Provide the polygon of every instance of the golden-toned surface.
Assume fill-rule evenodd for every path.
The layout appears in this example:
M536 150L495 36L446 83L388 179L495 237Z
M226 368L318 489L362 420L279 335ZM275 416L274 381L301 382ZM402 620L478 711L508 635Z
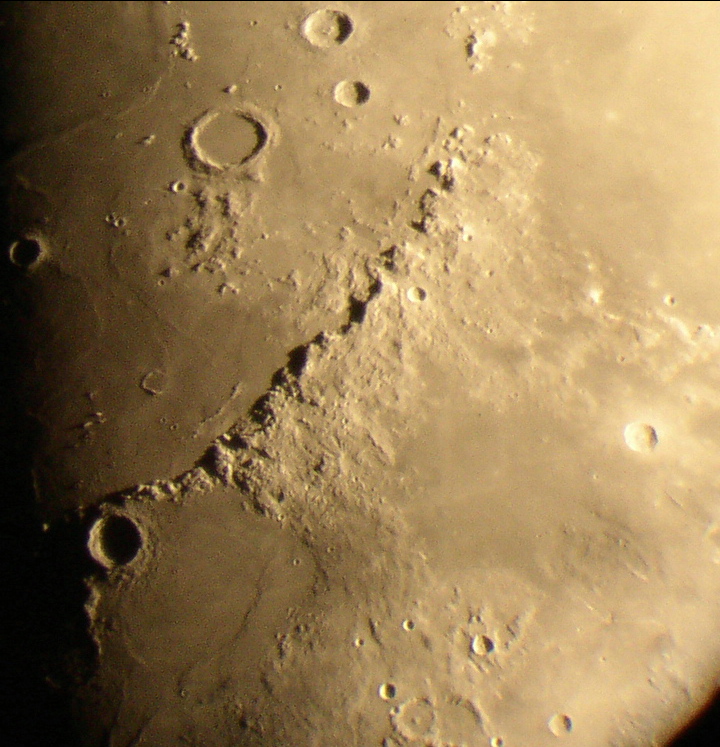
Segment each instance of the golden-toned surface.
M595 747L664 744L712 692L717 675L720 542L717 365L720 309L712 280L718 269L720 10L715 3L169 3L19 4L14 21L21 50L42 38L41 53L19 63L27 91L9 117L5 136L16 148L6 167L13 232L7 258L33 308L34 354L26 376L30 410L41 432L34 469L38 501L50 519L78 509L88 522L88 551L97 565L86 607L98 668L76 693L87 744L142 745L540 746L561 743Z

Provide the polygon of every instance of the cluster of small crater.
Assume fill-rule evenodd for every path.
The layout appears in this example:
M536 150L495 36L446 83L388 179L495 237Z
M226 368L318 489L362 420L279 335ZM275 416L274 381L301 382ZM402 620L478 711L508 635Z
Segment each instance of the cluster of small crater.
M339 10L324 8L315 11L305 18L301 26L301 34L314 48L325 50L331 50L343 46L355 32L355 25L350 16ZM345 108L353 108L364 105L370 100L371 90L368 84L359 80L346 79L337 83L333 90L334 101Z

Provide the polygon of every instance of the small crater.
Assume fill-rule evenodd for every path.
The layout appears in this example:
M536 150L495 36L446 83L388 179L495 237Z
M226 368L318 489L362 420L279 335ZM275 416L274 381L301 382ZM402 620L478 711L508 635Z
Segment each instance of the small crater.
M161 371L157 370L153 370L144 375L140 383L140 387L148 394L153 395L159 395L164 391L166 384L166 375Z
M406 295L409 301L413 303L419 303L424 301L427 297L427 292L423 288L417 287L413 287L408 290Z
M135 559L142 548L143 542L142 534L133 520L124 514L110 514L97 521L90 531L88 547L93 558L108 570L127 565Z
M504 747L504 739L501 737L494 737L490 739L490 747Z
M8 250L8 255L11 262L16 266L24 270L29 270L38 264L46 254L46 251L42 241L38 237L27 236L12 242Z
M127 219L121 216L118 216L114 213L109 213L105 218L106 223L114 228L118 228L119 229L124 228L127 224Z
M489 637L485 635L474 635L471 641L470 647L472 652L476 655L486 655L492 653L495 649L494 641Z
M187 186L185 182L181 181L173 181L169 186L169 190L174 193L177 194L186 192Z
M655 450L659 442L657 432L653 426L642 422L634 422L627 425L624 430L624 437L626 444L631 450L641 453L649 453Z
M186 132L184 139L184 152L191 166L204 172L222 171L243 166L256 157L267 146L271 139L270 126L264 122L258 112L246 106L245 108L222 112L215 110L206 111Z
M365 645L365 642L363 638L359 637L354 639L353 644L354 647L359 649Z
M409 632L414 630L416 626L415 622L411 619L405 619L402 624L402 626L404 630Z
M387 682L380 685L378 689L378 694L382 699L386 701L393 700L397 695L397 689L396 685L390 682Z
M350 37L354 30L354 25L350 17L341 11L330 9L321 9L314 12L303 21L301 28L301 33L308 42L316 47L326 49L344 44Z
M720 550L720 527L716 523L711 524L706 533L706 537L709 541L716 549Z
M399 736L412 743L423 740L428 740L432 735L436 720L435 709L428 698L414 698L400 705L392 716L392 724Z
M554 714L548 722L548 728L555 736L560 737L570 733L573 729L573 723L571 717L565 714Z
M351 108L366 104L370 99L371 92L369 86L362 82L345 80L337 84L334 89L334 97L336 102L344 107Z

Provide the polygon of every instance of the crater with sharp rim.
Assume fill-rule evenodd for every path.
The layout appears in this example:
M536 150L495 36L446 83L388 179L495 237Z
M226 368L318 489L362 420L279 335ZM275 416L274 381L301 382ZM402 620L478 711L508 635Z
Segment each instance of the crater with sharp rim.
M183 142L184 154L190 166L196 170L208 173L217 173L239 169L256 160L277 138L277 129L270 119L251 104L246 104L230 110L211 109L204 112L186 130Z
M145 544L145 539L142 531L134 519L124 513L118 512L109 512L99 518L90 529L88 540L88 548L93 559L107 570L113 570L130 565L138 558Z

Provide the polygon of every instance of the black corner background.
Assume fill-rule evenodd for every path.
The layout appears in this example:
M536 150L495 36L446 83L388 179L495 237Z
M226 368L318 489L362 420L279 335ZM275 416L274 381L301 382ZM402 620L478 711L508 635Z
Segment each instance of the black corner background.
M720 747L720 692L716 691L714 699L698 716L693 723L689 724L671 743L671 747Z
M33 363L30 331L33 326L31 281L9 260L8 249L21 229L11 207L11 160L25 144L9 135L14 114L22 108L23 90L16 73L22 61L18 59L18 30L26 7L33 3L7 2L0 6L0 743L5 747L77 747L82 743L73 727L70 692L89 674L88 639L83 605L86 595L83 579L88 570L83 528L75 517L62 518L44 529L33 486L32 467L38 429L28 412L23 375Z
M22 17L24 2L3 2L0 11L0 601L0 743L5 747L79 747L82 739L73 726L71 693L89 677L91 665L84 615L85 590L82 580L91 569L85 548L85 527L73 517L53 522L52 527L45 530L33 489L32 462L38 432L26 409L23 372L31 363L32 306L25 277L9 262L7 250L19 227L14 225L10 210L9 160L21 150L23 143L7 139L7 124L13 110L21 105L22 94L14 74L21 62L13 57L19 47L14 36L18 18ZM720 747L720 696L671 742L671 747Z

